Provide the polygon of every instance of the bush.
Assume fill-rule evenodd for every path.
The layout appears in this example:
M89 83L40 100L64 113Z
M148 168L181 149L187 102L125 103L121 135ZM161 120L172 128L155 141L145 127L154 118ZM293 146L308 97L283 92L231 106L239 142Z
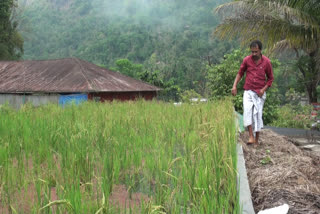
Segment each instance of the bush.
M199 100L200 102L201 95L196 92L196 91L192 89L190 90L185 90L182 94L181 92L180 98L181 96L180 100L185 103L191 103L191 99L195 98Z
M278 127L295 128L302 128L306 129L310 128L312 122L311 113L311 112L313 108L311 105L301 106L303 105L294 105L288 104L278 108L277 113L277 119L273 121L272 121L271 125L274 126Z

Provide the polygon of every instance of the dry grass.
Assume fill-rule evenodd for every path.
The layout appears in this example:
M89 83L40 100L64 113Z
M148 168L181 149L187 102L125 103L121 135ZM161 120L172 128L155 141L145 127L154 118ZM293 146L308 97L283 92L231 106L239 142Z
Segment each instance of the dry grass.
M320 157L314 155L306 151L303 151L297 147L287 138L279 135L269 130L263 130L260 135L260 145L255 148L244 143L248 137L247 133L241 134L239 140L242 144L244 150L247 170L255 211L257 212L261 210L277 206L286 203L290 205L289 213L320 213Z

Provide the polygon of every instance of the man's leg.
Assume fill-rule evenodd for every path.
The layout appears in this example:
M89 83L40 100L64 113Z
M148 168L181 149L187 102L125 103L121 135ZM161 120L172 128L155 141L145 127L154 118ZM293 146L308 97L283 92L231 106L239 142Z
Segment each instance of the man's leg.
M253 134L252 125L249 125L248 128L249 134L249 138L248 143L252 143L252 144L256 142Z
M260 108L258 114L258 118L259 116L258 120L259 128L258 128L260 131L263 126L263 121L262 117L263 113L263 108L266 97L266 93L265 93L262 98L258 98L260 99L260 106L259 106ZM258 145L259 145L259 136L260 132L258 131L256 132L255 133L255 144Z
M259 142L259 132L256 132L255 142L258 146Z
M252 126L253 122L253 116L252 118L253 111L253 107L252 96L250 91L245 91L243 97L243 116L244 126L248 128L249 134L249 138L247 143L255 143L255 138L254 138Z

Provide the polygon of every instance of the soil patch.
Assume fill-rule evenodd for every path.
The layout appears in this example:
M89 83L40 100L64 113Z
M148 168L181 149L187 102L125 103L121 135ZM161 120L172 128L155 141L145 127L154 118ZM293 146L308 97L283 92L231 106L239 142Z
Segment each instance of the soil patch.
M308 151L301 150L291 142L289 138L279 135L270 130L266 129L260 133L260 144L256 147L246 144L248 137L248 132L240 134L239 141L243 147L250 188L255 212L281 205L286 203L290 206L289 214L320 214L320 157Z
M115 185L113 189L113 191L109 199L111 203L115 206L120 208L123 210L131 208L132 209L138 208L141 204L143 200L144 203L146 203L150 200L147 195L140 193L132 193L131 197L125 186L126 185Z

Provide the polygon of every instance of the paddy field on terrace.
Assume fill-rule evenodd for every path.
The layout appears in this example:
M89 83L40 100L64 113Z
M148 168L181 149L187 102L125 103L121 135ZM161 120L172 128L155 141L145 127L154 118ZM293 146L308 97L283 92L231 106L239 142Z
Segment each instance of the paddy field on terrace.
M78 106L72 105L63 108L55 105L49 105L35 108L27 105L18 110L11 109L5 105L0 108L0 213L173 213L239 213L236 178L236 130L232 102L227 100L218 102L192 105L187 103L180 106L155 101L150 102L142 101L135 102L85 103Z

